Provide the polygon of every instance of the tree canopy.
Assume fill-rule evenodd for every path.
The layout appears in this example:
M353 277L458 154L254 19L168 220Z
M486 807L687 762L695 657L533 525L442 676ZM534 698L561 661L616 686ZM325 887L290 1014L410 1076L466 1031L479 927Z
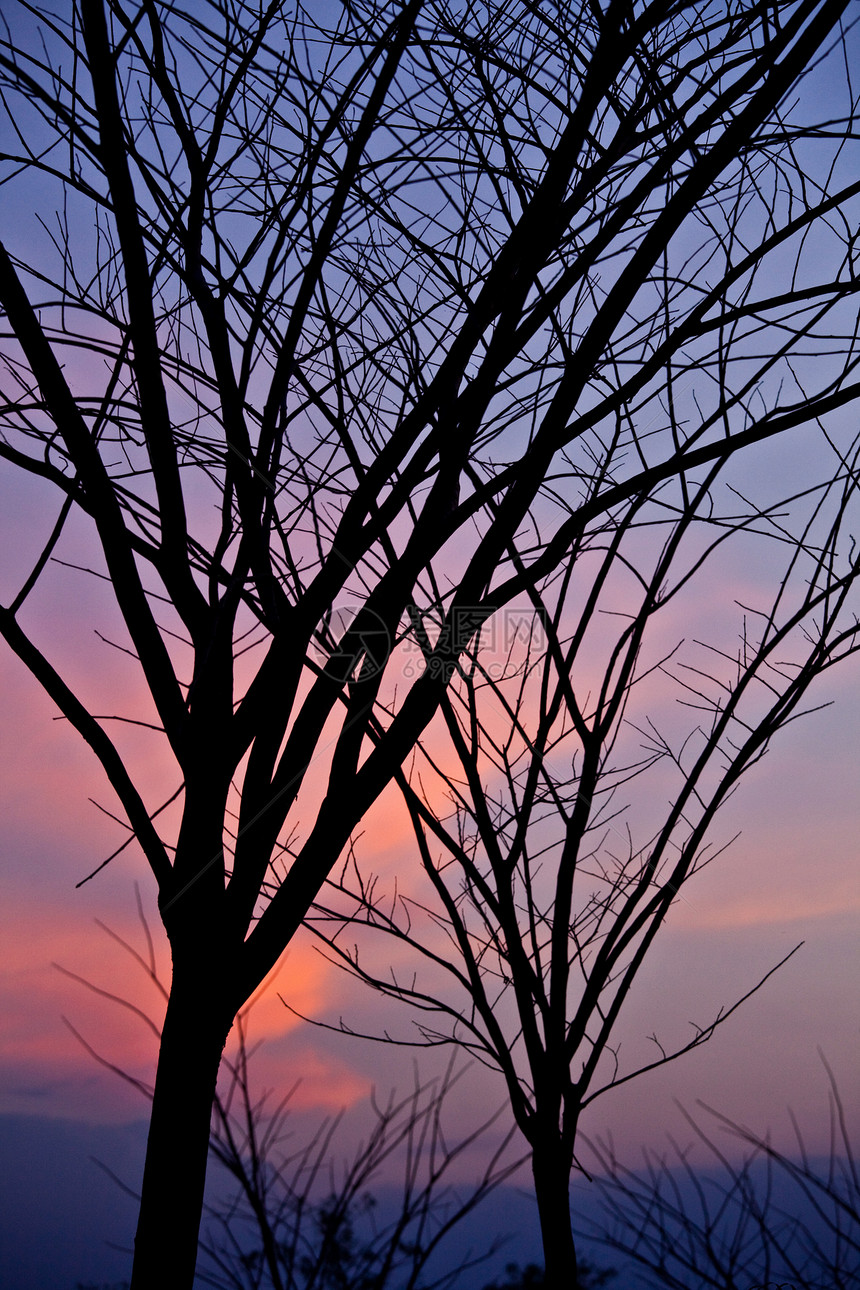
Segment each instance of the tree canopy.
M9 472L38 478L55 499L37 559L0 615L3 636L99 758L134 840L150 864L173 957L173 980L161 1046L133 1284L191 1284L213 1092L222 1046L237 1011L280 958L383 791L399 785L414 823L418 850L461 958L454 970L474 1005L469 1041L503 1068L517 1121L533 1150L548 1269L573 1266L566 1193L577 1124L631 983L682 884L702 861L713 814L780 727L799 713L811 682L855 648L857 435L846 410L858 399L856 102L846 61L848 0L463 3L369 0L306 7L281 0L84 0L40 7L21 0L8 7L0 59L6 150L2 179L17 219L0 249L5 385L0 453ZM79 522L87 527L149 704L116 717L152 725L176 776L170 800L150 801L114 718L84 702L27 615L35 590ZM734 636L674 674L696 715L687 736L636 717L643 749L629 750L631 696L673 653L649 646L652 622L738 537L783 555L769 589ZM605 830L630 779L656 766L676 772L665 817L619 852ZM427 758L456 797L448 822L427 785ZM803 483L781 487L781 463L801 451L814 463ZM490 668L481 631L494 628L513 666ZM495 992L514 993L514 1032L500 1029ZM359 917L372 922L379 908L358 881ZM178 1253L168 1282L160 1253L167 1235Z

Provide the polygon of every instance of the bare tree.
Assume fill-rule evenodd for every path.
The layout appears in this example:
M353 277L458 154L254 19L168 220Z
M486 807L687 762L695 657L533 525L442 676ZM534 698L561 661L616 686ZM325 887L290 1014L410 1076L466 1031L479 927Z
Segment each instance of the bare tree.
M385 997L411 1005L416 1031L397 1038L388 1022L382 1042L458 1047L502 1072L515 1118L530 1148L547 1267L569 1267L572 1244L569 1185L582 1110L608 1091L699 1047L801 947L797 946L743 995L694 1027L690 1039L672 1047L652 1034L653 1056L624 1064L614 1041L619 1018L645 956L684 884L723 851L708 840L713 820L740 779L764 755L775 732L800 715L809 684L858 645L854 616L839 627L855 572L834 575L831 562L854 484L856 461L836 489L835 516L819 546L810 542L809 514L803 514L772 604L740 607L736 655L712 645L658 655L651 667L637 668L653 618L682 593L690 568L669 574L683 517L662 549L621 555L642 583L639 609L628 586L622 608L610 583L620 544L608 540L589 603L564 604L576 585L565 578L553 605L539 604L543 643L536 655L532 640L517 668L507 657L500 684L490 654L475 648L441 704L457 761L420 749L410 776L398 775L430 889L424 894L392 892L352 854L309 917L333 959ZM620 622L597 693L574 682L584 641L601 608ZM682 705L693 713L687 727L665 710L665 728L649 710L648 676L653 670L676 684ZM398 971L392 969L368 938L376 932L398 945ZM648 798L669 797L656 828ZM793 582L800 561L807 577ZM780 541L790 532L781 518Z
M465 1070L455 1071L452 1059L439 1078L421 1081L415 1068L412 1092L402 1098L393 1090L371 1090L366 1129L350 1157L340 1148L339 1133L346 1111L324 1119L311 1134L298 1134L291 1114L301 1075L283 1095L261 1085L253 1061L261 1045L248 1039L256 999L238 1014L214 1098L209 1150L232 1186L229 1194L217 1182L205 1210L205 1229L199 1246L206 1257L196 1273L201 1283L222 1290L373 1290L443 1290L456 1285L464 1272L482 1265L505 1242L502 1236L488 1237L452 1263L445 1256L446 1243L494 1191L519 1171L524 1159L509 1152L516 1130L492 1134L504 1108L500 1107L468 1131L453 1138L445 1126L455 1089ZM136 975L143 971L158 998L168 999L139 890L135 891L143 944L136 946L105 925L99 925L128 955ZM55 963L58 971L126 1012L159 1039L158 1019L129 999ZM69 1021L65 1022L89 1055L152 1102L153 1088L95 1049ZM485 1158L479 1169L468 1162L479 1152ZM378 1188L385 1185L387 1197L379 1204ZM125 1191L127 1184L102 1166Z
M793 1116L797 1155L778 1150L769 1139L701 1104L723 1141L703 1121L683 1112L696 1141L704 1146L711 1168L693 1159L690 1143L673 1142L671 1156L647 1152L643 1168L633 1169L621 1162L612 1141L589 1141L604 1211L587 1232L590 1238L628 1256L640 1273L642 1284L685 1290L691 1286L738 1290L782 1284L813 1290L856 1290L860 1283L860 1173L848 1134L844 1107L830 1067L831 1150L825 1161L809 1154L801 1127ZM739 1141L746 1152L738 1164L730 1158Z
M216 1099L211 1151L238 1183L234 1197L213 1206L203 1247L209 1257L204 1283L226 1290L267 1286L275 1290L316 1290L348 1286L353 1290L447 1290L496 1252L501 1238L488 1239L452 1269L443 1257L446 1239L521 1165L508 1151L513 1129L488 1150L487 1162L473 1184L457 1183L454 1172L499 1117L499 1111L459 1139L450 1138L444 1128L444 1113L459 1077L450 1065L441 1080L421 1084L417 1077L412 1093L399 1099L392 1093L384 1103L372 1102L373 1122L350 1162L336 1159L339 1116L321 1126L315 1137L299 1148L290 1140L288 1118L290 1093L274 1105L255 1091L249 1071L250 1051L240 1024L237 1052L229 1063L227 1085ZM374 1192L386 1170L391 1201L384 1205Z
M444 0L359 0L307 9L283 0L80 0L57 5L8 4L0 60L10 225L0 256L5 381L2 458L56 496L39 555L0 617L4 637L96 754L155 879L174 966L155 1087L132 1286L191 1285L217 1070L232 1019L284 952L372 804L398 779L449 918L475 895L487 949L457 930L482 1026L494 1034L473 970L496 956L513 990L536 1101L508 1059L509 1039L476 1040L505 1068L516 1117L531 1143L550 1281L576 1267L565 1199L578 1113L634 973L699 851L715 807L798 706L811 679L854 647L848 600L859 565L842 532L854 504L856 446L842 412L857 399L855 100L843 57L847 0L782 0L725 6L674 0L453 5ZM648 728L646 761L674 761L684 784L651 846L605 861L589 839L631 771L608 768L652 614L700 573L723 538L747 532L787 542L789 572L715 685L686 673L705 714L701 749ZM54 561L86 563L112 595L152 710L83 703L29 606ZM521 681L484 686L468 652L476 633L527 606L547 633ZM416 775L440 738L459 762L479 845L439 820ZM778 464L814 435L820 474L790 501L745 479L744 460L771 445ZM150 801L118 720L150 725L176 768L171 801ZM522 911L514 880L486 882L484 862L533 883L532 848L543 849L534 811L562 823L562 852L545 845L550 889ZM598 651L601 680L584 680L578 668L604 608L627 616L614 643ZM432 835L466 869L467 892L451 895L428 847ZM575 905L573 876L591 869L619 895ZM819 110L803 84L827 60L829 101ZM490 730L503 790L479 785ZM582 998L567 1016L577 966L584 970ZM78 556L82 528L97 554ZM408 676L410 646L425 664Z

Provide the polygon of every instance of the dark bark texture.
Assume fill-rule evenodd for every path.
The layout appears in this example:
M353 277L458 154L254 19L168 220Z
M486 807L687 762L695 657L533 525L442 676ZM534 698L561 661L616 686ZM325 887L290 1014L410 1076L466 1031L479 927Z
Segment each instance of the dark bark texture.
M197 1257L197 1239L202 1213L212 1109L219 1067L232 1016L225 1018L217 971L206 973L204 964L196 964L194 971L174 973L161 1039L150 1124L135 1247L132 1290L152 1290L153 1286L174 1290L192 1285Z

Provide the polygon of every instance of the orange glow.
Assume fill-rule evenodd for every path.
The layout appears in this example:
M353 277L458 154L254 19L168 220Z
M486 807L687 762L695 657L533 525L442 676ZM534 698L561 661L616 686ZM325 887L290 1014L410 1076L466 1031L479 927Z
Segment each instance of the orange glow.
M51 968L55 961L102 989L113 990L159 1021L164 1000L127 953L93 924L96 916L140 950L142 934L134 912L132 879L140 879L163 980L169 979L169 958L155 910L154 887L137 848L131 847L92 883L73 889L124 837L122 829L87 802L90 795L113 810L113 797L92 754L14 659L1 658L7 699L2 753L4 857L2 995L4 1026L0 1039L0 1111L109 1121L146 1118L146 1100L94 1061L62 1023L64 1015L99 1054L142 1081L152 1081L157 1039L137 1017ZM860 894L845 858L856 855L856 693L850 667L832 683L825 679L820 698L838 698L837 707L790 728L732 803L714 835L723 842L741 827L741 840L685 890L666 928L668 954L675 930L726 937L742 930L744 947L792 922L802 940L808 923L860 909ZM251 1070L255 1085L284 1092L298 1079L295 1109L334 1111L366 1097L374 1063L389 1077L392 1058L386 1050L356 1050L347 1039L321 1039L282 1005L279 990L298 1013L336 1023L341 1013L360 1030L408 1032L408 1017L350 984L315 951L311 937L298 937L250 1012L249 1041L263 1040ZM69 586L65 589L66 617L42 613L41 624L60 636L69 679L112 696L109 710L145 715L148 703L133 661L92 639L91 604L75 619ZM410 896L424 890L412 828L396 787L387 789L362 823L356 849L364 872L380 874L381 886ZM822 934L820 1005L803 1025L803 1051L811 1054L810 1080L819 1088L814 1046L821 1041L836 1061L840 1041L827 1012L848 1014L852 989L838 945ZM700 1060L670 1068L664 1087L719 1101L719 1073L733 1066L732 1032L728 1029ZM119 733L152 804L176 786L160 735L131 727ZM712 582L685 597L685 618L705 621L701 636L725 644L736 628L714 616L735 595L754 602L755 588ZM669 721L677 722L676 691L668 678L656 673L640 688L640 699ZM298 807L305 836L329 769L324 750ZM691 959L685 964L683 989L703 998L716 972ZM669 614L648 647L655 658L690 629ZM444 769L451 755L447 732L438 720L428 731L428 749ZM656 985L643 984L642 1027L657 992L677 993L680 984L668 971ZM419 761L425 789L437 810L445 811L444 785ZM751 1096L761 1104L769 1083L764 1052ZM650 1133L633 1108L628 1137ZM409 971L402 945L384 957ZM794 1061L773 1038L768 1043L780 1061ZM601 661L589 654L587 683ZM488 719L498 734L502 715L491 713ZM660 1115L648 1115L657 1135ZM747 1061L745 1036L739 1062Z

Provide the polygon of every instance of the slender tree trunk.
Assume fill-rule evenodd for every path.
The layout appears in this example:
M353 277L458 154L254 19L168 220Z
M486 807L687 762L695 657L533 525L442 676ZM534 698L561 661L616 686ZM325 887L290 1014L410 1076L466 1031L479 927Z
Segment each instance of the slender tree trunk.
M219 1064L233 1016L226 1016L216 971L208 977L199 963L182 973L175 965L160 1047L135 1245L131 1290L192 1290L195 1269L207 1163L211 1113Z
M532 1164L544 1256L546 1284L552 1290L573 1290L577 1283L577 1262L571 1220L569 1192L571 1160L556 1136L553 1140L537 1142L533 1147Z

